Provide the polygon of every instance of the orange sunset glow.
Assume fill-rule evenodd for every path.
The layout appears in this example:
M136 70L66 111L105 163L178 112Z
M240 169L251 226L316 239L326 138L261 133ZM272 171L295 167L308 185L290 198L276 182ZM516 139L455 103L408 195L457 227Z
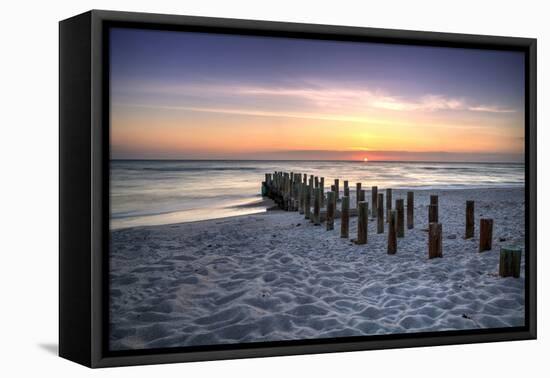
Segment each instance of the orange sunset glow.
M502 52L485 56L483 52L460 50L455 58L478 63L467 70L447 59L448 49L430 48L403 49L395 45L390 53L377 45L327 42L325 46L310 41L286 40L273 46L257 43L257 38L236 36L188 38L178 36L164 36L154 48L160 50L149 54L140 51L114 50L112 68L111 142L113 158L250 159L359 160L366 161L389 160L474 160L516 161L521 158L524 148L523 82L516 77L522 73L523 61L512 53ZM518 74L506 80L496 76L506 74L492 71L491 61L496 59L509 64ZM133 39L131 32L121 32L113 38L114 45ZM376 63L381 55L392 64ZM320 59L316 66L307 65L310 59ZM284 61L275 53L274 48L284 55ZM193 58L184 54L192 50ZM328 54L330 49L340 54Z

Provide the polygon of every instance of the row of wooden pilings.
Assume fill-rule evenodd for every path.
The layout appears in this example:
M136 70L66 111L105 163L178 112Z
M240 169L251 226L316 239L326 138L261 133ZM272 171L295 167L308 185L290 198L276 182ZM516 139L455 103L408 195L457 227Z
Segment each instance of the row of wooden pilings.
M333 230L335 218L341 218L340 237L349 239L349 227L350 217L357 216L357 237L353 241L358 245L367 244L368 234L369 202L365 200L365 192L360 182L355 185L356 196L355 207L350 203L350 189L348 180L343 180L343 197L340 198L340 179L335 179L329 191L325 192L325 178L299 173L278 171L265 174L265 179L262 183L262 195L271 199L284 211L297 211L316 226L324 222L327 230ZM387 187L385 202L383 193L379 193L377 186L371 186L371 216L377 219L377 234L384 234L384 223L388 223L387 254L397 254L397 239L405 237L405 206L404 199L395 199L395 211L393 208L392 189ZM439 221L439 199L437 195L430 195L430 202L428 208L428 258L443 257L443 240L442 225ZM503 248L501 249L499 273L502 277L509 276L520 277L521 248L513 247ZM479 252L491 250L493 237L493 219L481 218L480 223ZM475 229L474 201L466 201L466 210L464 239L473 238ZM408 190L406 200L406 229L414 229L414 192ZM337 207L338 202L342 203L339 211Z

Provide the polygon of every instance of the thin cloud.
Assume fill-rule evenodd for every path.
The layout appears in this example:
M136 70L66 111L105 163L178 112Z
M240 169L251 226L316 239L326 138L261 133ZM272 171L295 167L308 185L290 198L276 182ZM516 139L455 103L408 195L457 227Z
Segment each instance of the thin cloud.
M504 108L493 106L485 106L481 105L479 106L475 106L467 108L471 111L480 112L501 113L512 113L516 111L513 109Z
M132 86L128 88L128 93L167 95L174 101L191 96L196 100L202 98L209 99L230 100L231 103L251 104L257 110L247 111L240 110L237 105L234 109L227 106L217 112L241 114L277 116L278 111L257 108L256 99L261 98L271 98L280 105L282 99L284 105L295 107L308 105L311 112L299 113L282 110L280 116L284 117L341 120L356 122L364 122L364 117L357 116L358 112L364 114L370 109L376 109L399 112L417 112L462 111L494 113L513 113L517 110L495 105L477 104L470 100L437 94L426 94L414 99L406 98L376 89L348 87L340 87L326 83L297 86L282 86L227 84L210 84L166 85L143 84ZM189 109L193 108L202 111L207 108L193 104L187 104ZM322 114L313 115L313 112Z
M247 95L277 96L301 99L311 102L320 107L339 108L349 107L353 108L364 107L398 111L422 111L461 110L481 112L502 113L516 112L515 110L496 106L478 105L471 105L463 98L454 98L441 95L428 94L423 96L417 101L406 100L398 96L384 94L379 91L373 91L362 89L336 88L328 87L315 89L309 88L278 88L256 87L237 87L232 89L232 93Z
M182 111L189 111L211 113L265 117L273 117L292 118L347 122L395 125L408 125L404 123L374 119L367 119L362 117L358 117L341 115L334 115L313 113L269 111L265 111L249 109L231 108L209 107L177 106L138 104L133 104L121 103L114 106L139 108L158 109Z

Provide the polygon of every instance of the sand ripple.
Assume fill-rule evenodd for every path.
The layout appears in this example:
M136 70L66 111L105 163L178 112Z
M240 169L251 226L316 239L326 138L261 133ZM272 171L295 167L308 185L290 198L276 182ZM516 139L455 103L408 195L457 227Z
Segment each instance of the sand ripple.
M338 236L339 220L331 233L306 221L296 213L276 212L214 221L121 230L112 233L111 279L111 349L124 349L168 347L396 333L520 326L524 323L524 278L517 279L497 277L499 245L509 243L523 245L523 219L514 215L523 213L523 189L501 190L449 191L439 194L444 235L460 235L455 238L444 238L444 255L442 259L428 260L426 254L425 209L428 193L416 192L416 229L406 231L406 238L398 240L398 253L393 256L385 254L386 234L376 235L374 222L369 223L369 243L364 246L357 246ZM476 199L476 207L495 219L494 251L477 254L477 240L463 240L460 236L462 231L463 205L466 199ZM355 235L355 219L352 218L350 234ZM395 191L394 197L403 198L403 193ZM506 243L497 240L505 233Z

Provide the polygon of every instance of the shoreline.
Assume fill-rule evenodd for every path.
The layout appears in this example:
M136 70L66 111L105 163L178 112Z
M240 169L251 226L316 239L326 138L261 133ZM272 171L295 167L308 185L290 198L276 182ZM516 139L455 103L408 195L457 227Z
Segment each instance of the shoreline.
M254 215L266 215L274 211L284 211L279 209L273 200L266 197L259 197L261 198L245 204L227 207L225 209L241 209L265 207L265 211L259 212L252 212L247 214L243 214L224 216L217 218L212 218L170 223L133 226L111 229L110 233L137 228L143 229L144 228L169 226L192 223L209 222L236 218L247 217ZM480 191L493 190L498 191L502 190L506 191L511 190L525 190L525 186L507 186L504 187L470 188L448 188L444 189L416 188L412 187L406 188L391 188L395 196L407 191L413 191L423 193L430 192L429 194L441 195L449 192L462 191L466 192L471 191ZM368 190L365 190L367 202L371 203L371 191L369 186ZM350 200L353 204L355 200L355 190L353 187L350 191ZM378 193L385 193L385 188L379 188ZM340 191L341 195L344 192Z
M111 158L110 162L192 162L322 162L346 162L367 164L370 163L408 163L415 164L419 163L434 164L486 164L519 165L524 165L525 161L448 161L426 160L370 160L366 161L362 160L356 160L326 159L322 160L316 159L145 159Z
M315 226L297 212L276 211L212 220L125 229L112 232L110 263L110 321L111 327L110 347L114 350L302 339L522 326L524 322L524 257L519 279L498 277L499 248L512 243L524 248L525 238L524 213L525 189L491 189L415 191L415 227L398 240L397 255L387 255L387 223L383 234L376 234L376 221L369 217L367 245L356 245L349 240L357 235L356 218L350 220L350 239L342 239L339 234L340 220L336 219L334 231L326 231L324 225ZM441 208L439 214L443 229L443 257L427 260L427 206L430 194L438 194ZM495 220L492 251L478 253L480 217L489 217ZM465 200L475 200L475 238L463 240ZM404 190L393 190L394 199L403 197Z

